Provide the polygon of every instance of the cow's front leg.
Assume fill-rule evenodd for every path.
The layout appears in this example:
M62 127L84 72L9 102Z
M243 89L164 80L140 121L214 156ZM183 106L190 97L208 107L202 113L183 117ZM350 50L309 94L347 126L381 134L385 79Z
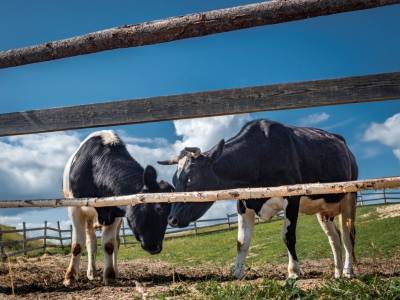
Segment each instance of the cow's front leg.
M300 270L297 256L295 247L296 243L296 230L299 208L300 197L296 196L297 197L289 197L285 200L284 209L285 217L283 229L283 239L287 247L288 251L289 262L288 267L288 278L298 278L300 274Z
M341 208L341 213L339 217L342 234L342 238L345 252L345 256L343 272L343 276L347 278L353 277L353 259L355 259L354 247L355 245L355 231L354 224L355 226L356 200L356 193L349 193L342 199Z
M71 256L70 263L67 270L65 274L63 284L68 287L73 281L78 279L80 259L81 255L84 250L85 244L85 228L86 222L85 215L81 212L80 208L70 208L70 214L71 218L73 227L72 233Z
M96 269L96 259L97 245L97 241L95 229L94 225L95 219L93 218L89 218L86 224L86 246L88 254L87 279L88 278L89 280L93 280L95 275Z
M234 269L234 276L239 279L243 277L244 273L244 264L248 251L252 235L254 225L255 217L255 213L253 209L248 209L244 207L245 212L238 210L238 231L237 250L237 254L236 261ZM244 202L238 204L244 206Z
M120 245L120 237L119 235L121 226L123 222L122 223L123 219L121 218L116 218L115 221L119 223L116 230L116 246L114 250L113 257L113 263L115 275L117 278L119 274L118 265L118 253Z
M114 266L114 252L117 251L117 242L116 238L119 221L117 217L116 219L111 225L107 225L103 226L103 230L102 241L104 253L104 258L103 281L106 286L107 285L116 278L116 274Z

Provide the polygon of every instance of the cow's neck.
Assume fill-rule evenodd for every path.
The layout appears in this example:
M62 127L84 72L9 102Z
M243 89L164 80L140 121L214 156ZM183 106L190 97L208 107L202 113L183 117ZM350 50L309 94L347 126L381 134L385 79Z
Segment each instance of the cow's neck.
M234 188L249 187L250 185L249 178L250 180L252 179L247 176L242 176L241 174L245 175L239 170L235 170L236 172L238 174L233 174L236 173L231 171L233 169L224 167L224 165L226 165L223 160L224 158L222 155L221 157L216 164L217 164L214 170L216 175L217 185L220 189L229 189ZM233 168L235 167L234 165ZM242 178L245 177L247 178Z

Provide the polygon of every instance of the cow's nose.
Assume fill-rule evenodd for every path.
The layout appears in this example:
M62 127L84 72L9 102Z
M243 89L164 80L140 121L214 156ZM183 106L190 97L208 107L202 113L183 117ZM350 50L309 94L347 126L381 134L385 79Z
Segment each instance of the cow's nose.
M152 255L160 253L162 250L162 246L158 245L157 247L156 245L156 248L150 251L149 251Z
M174 227L178 226L178 220L177 218L173 216L169 216L168 221L169 224Z

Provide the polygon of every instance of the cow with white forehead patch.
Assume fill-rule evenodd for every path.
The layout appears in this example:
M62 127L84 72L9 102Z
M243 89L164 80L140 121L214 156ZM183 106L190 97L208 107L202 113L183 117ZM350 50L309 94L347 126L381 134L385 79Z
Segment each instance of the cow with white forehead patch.
M145 170L128 152L126 147L117 134L112 131L100 131L91 134L84 140L70 158L65 167L63 179L63 189L65 198L104 197L134 194L141 192L172 192L174 187L163 181L157 182L157 172L152 166L147 166ZM78 277L80 256L86 244L88 255L88 261L87 276L90 281L94 279L96 252L96 245L95 224L100 223L103 229L102 238L104 257L103 282L107 284L118 276L117 259L119 244L119 238L118 234L122 223L122 217L126 216L128 223L136 238L140 242L143 249L153 254L159 253L162 249L162 244L167 225L167 218L170 211L170 204L139 204L141 205L123 207L119 206L95 208L87 207L69 207L69 213L73 226L70 264L65 275L64 283L67 287Z
M342 137L319 129L312 128L292 127L268 120L255 120L246 124L237 135L227 141L222 140L210 150L202 154L198 148L187 148L177 157L170 160L158 162L162 164L178 164L178 169L174 175L173 182L177 191L199 191L251 187L262 187L321 182L334 182L356 180L358 175L358 168L354 157ZM285 219L283 229L283 238L288 250L289 262L288 269L289 277L296 278L300 273L295 246L296 242L296 226L299 213L316 214L323 231L327 234L333 253L335 264L335 277L345 276L352 277L353 267L355 228L354 230L356 193L338 194L288 197L284 199L279 197L247 201L238 201L238 227L237 256L234 273L237 278L244 276L244 262L248 252L256 214L262 218L269 220L280 211L284 211ZM173 203L168 221L171 226L182 227L199 218L211 207L212 203ZM345 261L343 269L340 236L333 220L339 214L340 226L345 252Z

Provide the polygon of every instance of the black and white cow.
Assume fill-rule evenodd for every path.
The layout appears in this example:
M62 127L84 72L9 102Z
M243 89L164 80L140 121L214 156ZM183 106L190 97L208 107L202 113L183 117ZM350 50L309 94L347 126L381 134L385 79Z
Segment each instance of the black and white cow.
M173 192L173 187L164 181L157 183L157 173L153 167L147 166L145 170L139 164L128 152L118 135L111 131L104 130L92 133L84 140L70 158L65 166L63 178L63 190L65 198L102 197L134 194L140 192ZM135 206L93 208L89 207L69 207L69 213L73 226L70 264L65 275L64 283L67 287L78 277L80 256L86 244L88 255L87 276L91 281L94 277L96 253L96 244L95 226L99 222L103 227L102 240L104 251L104 259L103 280L106 285L118 275L117 258L119 243L119 238L118 234L122 223L122 217L126 216L130 227L143 249L153 254L159 253L162 249L162 244L167 225L167 218L170 211L170 204L143 204Z
M210 150L202 154L198 148L185 148L178 157L158 163L163 164L179 164L174 176L173 182L177 191L198 191L250 187L277 186L303 183L348 181L357 179L358 171L355 159L342 137L319 129L286 126L276 122L265 120L255 120L246 124L237 135L227 141L222 140ZM354 255L354 229L356 193L344 194L316 195L308 197L289 197L285 199L277 197L262 200L238 201L238 238L237 247L238 251L234 273L240 279L244 273L244 262L248 252L256 214L268 220L282 210L286 213L283 231L283 238L288 250L289 262L288 269L289 277L298 277L300 271L295 248L296 238L296 228L298 213L317 214L320 225L327 235L333 252L335 264L335 277L345 276L350 277L353 271L352 262ZM204 214L213 203L173 203L169 219L169 225L177 227L184 227ZM342 261L340 237L332 219L340 214L343 243L346 252L344 270Z

